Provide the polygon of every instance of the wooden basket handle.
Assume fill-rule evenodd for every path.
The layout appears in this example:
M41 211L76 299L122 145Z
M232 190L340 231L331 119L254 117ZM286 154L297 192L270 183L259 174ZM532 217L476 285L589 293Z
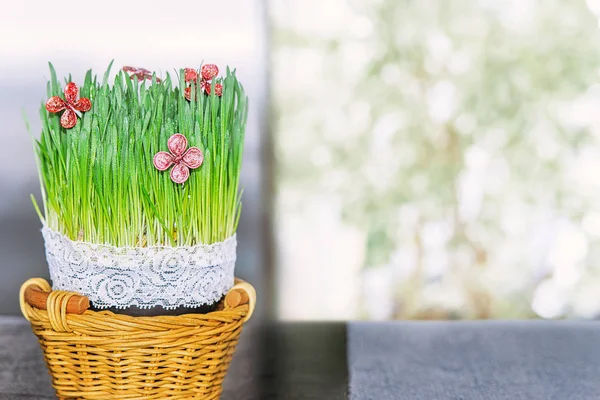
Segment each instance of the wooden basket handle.
M244 319L244 323L248 321L252 315L254 311L256 303L256 292L253 286L247 282L236 278L235 280L235 284L226 295L224 302L226 308L234 308L240 305L249 304L249 309L248 313Z
M43 310L47 310L47 301L49 293L52 289L48 282L41 278L31 278L24 283L21 287L20 295L21 307L23 314L27 318L25 311L24 304L26 303L33 307ZM234 287L229 291L225 297L225 307L230 308L234 308L241 305L249 304L249 311L243 322L248 321L254 312L256 301L256 292L253 286L246 282L236 278ZM90 308L90 304L89 299L84 295L76 294L68 300L66 312L80 315Z
M26 281L21 287L21 307L23 311L25 302L31 306L43 310L47 310L47 301L51 288L49 284L46 280L39 278L33 278ZM75 294L68 300L66 312L74 314L82 314L89 308L90 304L89 299L85 296L79 294Z

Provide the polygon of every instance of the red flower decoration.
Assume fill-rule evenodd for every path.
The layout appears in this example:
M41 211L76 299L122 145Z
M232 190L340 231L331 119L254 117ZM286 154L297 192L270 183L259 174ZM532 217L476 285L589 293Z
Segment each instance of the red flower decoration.
M189 86L185 88L184 93L184 97L189 101L191 101L191 92L192 86Z
M211 94L211 80L217 76L219 71L217 66L214 64L206 64L201 67L200 74L201 78L199 84L202 91L207 94ZM184 95L187 100L191 102L191 91L198 80L199 72L191 68L184 68L185 82L193 84L184 90ZM222 95L222 84L215 84L215 93L218 97Z
M60 122L64 128L69 129L75 126L77 122L77 111L86 112L90 110L92 105L90 100L86 98L77 99L79 90L76 84L72 82L69 82L64 89L65 100L57 96L50 97L46 103L46 110L52 113L57 113L64 110L66 111L61 115Z
M156 153L153 159L154 166L160 171L164 171L173 165L175 166L171 169L170 176L173 182L181 184L185 182L188 178L190 173L190 169L195 169L201 166L203 162L203 154L201 150L195 147L187 148L188 142L185 136L177 132L169 138L167 143L170 153L163 151Z
M216 84L215 85L215 94L218 96L222 96L222 91L223 89L222 84L218 83ZM211 91L211 84L207 84L204 89L206 92L206 93L210 95Z
M204 80L208 81L212 79L217 76L219 71L217 66L214 64L206 64L202 66L201 71L202 76Z
M193 82L194 82L194 84L198 77L198 73L195 69L189 68L185 68L184 70L185 78L185 82L189 82L187 83Z
M134 76L137 77L140 82L145 79L152 80L152 72L144 68L138 68L130 66L124 66L122 69L127 72L132 72L132 75L130 77L132 80ZM158 83L162 82L160 78L156 77L156 82Z

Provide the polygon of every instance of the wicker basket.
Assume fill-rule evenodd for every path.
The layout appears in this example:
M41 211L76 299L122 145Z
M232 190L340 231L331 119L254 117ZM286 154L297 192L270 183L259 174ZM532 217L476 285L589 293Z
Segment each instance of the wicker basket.
M222 390L222 384L244 323L252 314L256 297L254 289L250 284L238 280L222 302L217 311L206 314L190 314L178 316L135 317L103 311L99 312L86 310L89 302L86 298L75 293L51 290L50 285L44 279L34 278L24 283L21 289L20 301L23 314L31 323L32 329L39 339L57 396L61 399L199 399L218 399Z

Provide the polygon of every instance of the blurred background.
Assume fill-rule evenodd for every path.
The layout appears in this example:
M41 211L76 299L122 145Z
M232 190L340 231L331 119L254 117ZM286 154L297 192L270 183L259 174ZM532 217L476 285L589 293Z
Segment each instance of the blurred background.
M39 135L38 110L45 97L48 59L54 63L59 74L81 79L87 68L102 71L111 59L161 72L206 61L236 66L252 101L243 172L244 210L239 233L238 274L258 287L264 314L283 320L348 319L596 318L600 310L600 0L299 0L197 1L186 5L185 10L163 9L164 4L149 0L142 11L115 13L122 5L111 0L87 10L73 2L69 14L41 1L37 7L8 3L0 18L0 107L2 151L0 177L0 313L17 313L17 288L27 277L47 275L38 220L27 196L40 196L32 145L21 114L27 114L33 136ZM186 23L185 15L201 16L202 24Z

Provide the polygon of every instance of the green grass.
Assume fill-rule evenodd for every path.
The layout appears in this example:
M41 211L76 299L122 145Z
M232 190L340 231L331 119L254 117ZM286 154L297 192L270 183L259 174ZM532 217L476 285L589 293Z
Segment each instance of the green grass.
M247 97L234 72L227 69L224 77L212 80L223 84L223 97L198 93L188 103L183 94L184 83L182 69L173 81L169 73L160 84L130 79L122 70L111 85L108 81L111 63L101 82L89 70L83 82L77 82L81 96L91 99L92 109L81 116L74 128L67 130L60 125L60 115L47 112L43 103L40 110L42 133L36 144L43 200L43 214L34 200L34 205L43 223L75 240L119 246L152 246L156 245L187 246L202 243L208 244L224 240L235 233L241 210L239 180L247 115ZM160 172L153 165L153 156L159 151L168 151L166 140L175 133L181 133L187 137L189 145L199 147L205 155L202 166L191 171L189 179L182 185L172 182L168 171ZM47 87L48 97L57 95L64 99L63 90L50 63L51 79Z

